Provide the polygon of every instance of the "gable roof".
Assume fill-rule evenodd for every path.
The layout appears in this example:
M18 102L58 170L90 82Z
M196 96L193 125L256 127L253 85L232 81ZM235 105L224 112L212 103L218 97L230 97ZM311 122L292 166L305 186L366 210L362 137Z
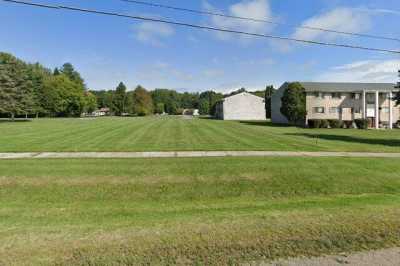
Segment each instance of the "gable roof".
M248 92L242 92L240 93L226 97L222 100L224 100L234 97L242 95L247 95L259 98L264 100L264 98L258 96Z
M350 92L368 90L391 91L397 90L394 83L367 83L335 82L299 82L305 89L307 91L317 91L336 92L334 91L341 92Z

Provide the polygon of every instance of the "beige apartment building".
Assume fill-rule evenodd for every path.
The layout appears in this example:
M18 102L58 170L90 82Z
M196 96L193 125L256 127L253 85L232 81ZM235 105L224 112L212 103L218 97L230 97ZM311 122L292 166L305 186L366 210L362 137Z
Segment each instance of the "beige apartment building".
M393 99L393 95L399 90L395 88L395 84L385 83L339 83L317 82L300 82L306 92L306 106L307 110L306 125L310 119L336 119L344 121L353 121L356 119L364 118L369 120L369 126L372 128L393 128L393 124L397 123L400 117L400 110ZM287 118L280 113L282 96L289 83L284 83L272 97L271 112L273 123L288 123Z

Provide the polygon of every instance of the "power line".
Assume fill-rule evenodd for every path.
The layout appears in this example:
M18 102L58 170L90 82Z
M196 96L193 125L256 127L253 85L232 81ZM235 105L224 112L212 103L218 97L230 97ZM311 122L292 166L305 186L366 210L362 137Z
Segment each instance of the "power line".
M292 38L288 37L254 33L247 32L243 31L220 28L186 23L169 20L127 15L119 13L80 8L68 6L56 5L48 5L31 2L20 1L16 0L0 0L6 2L43 8L75 11L83 13L87 13L111 16L127 18L137 20L168 24L179 26L215 31L229 33L238 34L248 36L281 40L291 41L296 42L316 45L337 47L373 51L378 52L382 52L394 54L400 54L400 50L391 50L387 49L353 45L338 43L332 43L308 40Z
M282 26L288 26L293 27L299 29L306 29L316 31L320 31L333 33L360 37L385 40L396 41L400 42L399 38L390 37L377 35L357 33L353 32L340 31L331 29L317 27L307 26L301 26L293 24L283 23L277 22L270 20L247 17L237 16L220 13L191 9L174 6L160 4L156 3L140 1L136 0L121 0L121 1L129 3L148 6L167 9L198 14L205 15L213 16L222 17L233 19L243 20L255 22L265 23Z

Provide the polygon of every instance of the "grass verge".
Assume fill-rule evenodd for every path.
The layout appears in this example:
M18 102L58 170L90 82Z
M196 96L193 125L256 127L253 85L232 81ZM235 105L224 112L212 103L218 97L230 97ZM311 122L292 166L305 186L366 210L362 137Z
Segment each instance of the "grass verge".
M336 158L190 158L186 159L158 159L22 160L0 161L0 262L7 264L111 265L152 264L232 264L300 255L316 255L347 251L380 248L400 245L400 179L395 171L400 159Z

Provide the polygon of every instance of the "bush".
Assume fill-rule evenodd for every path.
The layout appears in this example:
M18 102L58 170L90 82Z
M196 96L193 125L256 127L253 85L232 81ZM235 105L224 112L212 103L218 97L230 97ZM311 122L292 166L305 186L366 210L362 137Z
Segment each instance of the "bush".
M308 124L309 128L328 128L329 124L327 120L323 119L310 119L309 121L308 119Z
M318 119L309 119L308 122L308 127L311 128L320 128L320 120Z
M358 129L368 129L368 119L356 119L355 122Z
M352 128L353 128L353 121L343 121L344 127L345 128L349 129Z
M184 110L183 108L177 108L174 114L172 115L182 115Z
M329 124L328 120L322 119L321 121L320 128L329 128Z
M343 122L343 121L336 119L331 119L333 120L328 120L330 128L342 128L344 123Z

